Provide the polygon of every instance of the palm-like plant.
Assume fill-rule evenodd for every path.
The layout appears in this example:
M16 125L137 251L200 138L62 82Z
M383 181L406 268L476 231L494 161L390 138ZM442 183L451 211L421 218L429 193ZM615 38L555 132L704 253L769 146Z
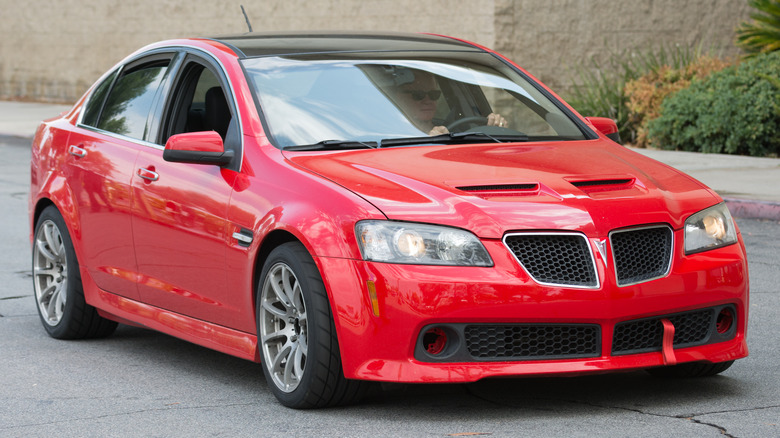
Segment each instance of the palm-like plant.
M744 22L736 29L737 39L736 44L747 52L749 56L780 50L780 0L749 0L749 5L757 11L751 14L752 22Z

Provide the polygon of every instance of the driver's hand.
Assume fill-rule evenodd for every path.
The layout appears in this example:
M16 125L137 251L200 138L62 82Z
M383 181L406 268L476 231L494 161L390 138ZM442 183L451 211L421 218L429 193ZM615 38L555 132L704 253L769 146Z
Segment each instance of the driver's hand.
M507 127L507 124L506 119L499 114L495 113L492 113L488 115L487 120L487 125L490 126Z
M449 133L449 130L444 126L434 126L432 130L429 133L430 136L445 134Z

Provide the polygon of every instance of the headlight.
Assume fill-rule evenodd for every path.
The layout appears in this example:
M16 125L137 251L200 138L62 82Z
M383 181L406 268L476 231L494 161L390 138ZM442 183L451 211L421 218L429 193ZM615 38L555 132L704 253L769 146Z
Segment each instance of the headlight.
M736 228L729 211L725 204L721 203L693 215L686 220L685 227L685 253L689 254L708 250L732 244L737 241Z
M363 258L371 261L392 263L430 265L473 266L492 266L493 262L486 250L477 237L468 231L454 228L414 223L369 220L358 222L356 226L357 239Z

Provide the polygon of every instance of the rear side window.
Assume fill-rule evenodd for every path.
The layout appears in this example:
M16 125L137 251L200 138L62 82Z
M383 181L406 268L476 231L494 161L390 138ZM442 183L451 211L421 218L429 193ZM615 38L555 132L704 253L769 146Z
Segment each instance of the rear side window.
M107 98L96 127L100 129L138 139L144 139L147 127L147 121L157 92L168 65L168 61L144 65L130 70L117 79Z
M82 119L82 124L90 126L96 127L102 106L105 100L111 85L116 77L117 72L114 72L97 86L85 106L84 115Z

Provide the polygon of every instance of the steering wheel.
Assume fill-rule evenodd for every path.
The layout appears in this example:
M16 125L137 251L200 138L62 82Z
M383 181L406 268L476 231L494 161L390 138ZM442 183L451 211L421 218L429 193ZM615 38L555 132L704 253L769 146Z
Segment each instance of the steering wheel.
M446 126L449 131L453 131L457 127L470 123L477 125L475 126L487 125L488 119L487 117L479 116L470 116L455 121Z

